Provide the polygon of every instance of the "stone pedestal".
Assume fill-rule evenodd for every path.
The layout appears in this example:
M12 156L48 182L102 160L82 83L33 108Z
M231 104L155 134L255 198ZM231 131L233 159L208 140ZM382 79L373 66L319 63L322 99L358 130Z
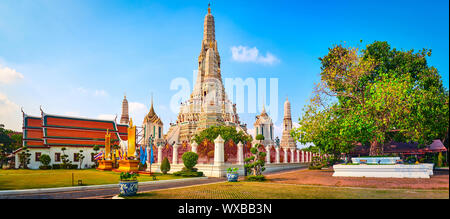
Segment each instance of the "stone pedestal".
M270 164L270 146L267 146L265 147L266 151L266 163L269 164Z
M240 165L244 164L244 160L243 145L240 141L237 145L238 149L237 154L238 158L237 156L238 164Z
M276 147L276 163L280 163L280 152L279 154L280 148L278 147Z
M177 164L178 162L178 149L179 145L178 144L174 144L173 147L173 151L172 164Z
M295 158L295 154L294 156L295 150L296 149L291 149L291 163L295 163L295 159L294 161Z
M197 149L198 145L195 141L191 144L191 151L195 153L197 153Z
M224 164L224 141L220 135L214 140L215 145L214 156L214 166L220 166Z
M129 172L131 171L136 172L138 171L138 167L139 161L137 160L120 160L119 163L119 168L117 170L121 172Z
M163 146L158 146L158 152L157 159L157 163L161 164L162 162L162 152Z
M111 160L99 160L101 161L97 161L99 162L99 167L98 165L97 170L101 170L110 171L112 170L113 161Z

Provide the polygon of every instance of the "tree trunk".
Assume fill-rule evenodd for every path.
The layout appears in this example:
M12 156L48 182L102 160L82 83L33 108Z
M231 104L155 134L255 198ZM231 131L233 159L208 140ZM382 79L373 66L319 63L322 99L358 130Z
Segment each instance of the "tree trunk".
M375 156L382 155L383 153L383 149L382 144L381 144L376 140L372 142L371 141L369 156Z

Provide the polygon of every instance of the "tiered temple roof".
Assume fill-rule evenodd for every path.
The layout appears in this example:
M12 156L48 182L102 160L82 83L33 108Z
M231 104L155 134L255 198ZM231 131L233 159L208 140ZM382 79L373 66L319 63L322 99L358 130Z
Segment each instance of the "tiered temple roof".
M42 112L40 117L30 116L23 113L23 145L32 148L48 148L53 146L76 147L92 147L96 145L104 147L105 136L107 129L111 134L111 139L127 140L127 131L128 125L122 124L118 124L112 120L104 120L74 117L55 115L46 114Z

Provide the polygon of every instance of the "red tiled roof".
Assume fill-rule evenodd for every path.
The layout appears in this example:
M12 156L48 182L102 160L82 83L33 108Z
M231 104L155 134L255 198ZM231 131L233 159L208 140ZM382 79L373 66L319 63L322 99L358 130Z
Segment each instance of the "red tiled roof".
M24 146L36 148L37 147L65 146L90 147L95 145L104 146L104 140L107 129L111 134L111 138L112 140L116 139L127 140L127 135L128 125L119 125L114 121L72 117L55 115L49 115L43 113L42 117L36 117L23 114L24 118L23 131L23 138Z

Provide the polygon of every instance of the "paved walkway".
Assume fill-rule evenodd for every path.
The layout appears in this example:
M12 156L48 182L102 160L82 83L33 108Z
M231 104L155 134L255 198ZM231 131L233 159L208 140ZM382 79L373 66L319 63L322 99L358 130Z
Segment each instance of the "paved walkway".
M0 199L83 199L81 198L98 199L111 198L119 193L118 184L112 188L111 187L105 188L88 188L83 190L73 191L69 191L41 192L37 191L31 194L8 194L4 195L0 194ZM157 183L145 184L145 182L139 185L139 192L150 191L159 189L163 189L181 187L195 185L205 184L225 181L225 178L203 178L187 181L176 181L174 180L169 182L159 181Z
M77 187L78 190L71 191L73 190L70 188L63 188L45 189L25 190L27 192L4 191L5 193L0 192L0 199L109 199L118 194L119 190L118 185L97 185L99 186L83 187ZM173 188L214 183L222 182L226 181L226 178L203 177L198 179L192 178L188 178L185 180L168 180L144 182L139 184L139 192L146 192L156 190ZM300 168L276 171L264 174L268 176L282 173L288 173L307 168L305 166Z

